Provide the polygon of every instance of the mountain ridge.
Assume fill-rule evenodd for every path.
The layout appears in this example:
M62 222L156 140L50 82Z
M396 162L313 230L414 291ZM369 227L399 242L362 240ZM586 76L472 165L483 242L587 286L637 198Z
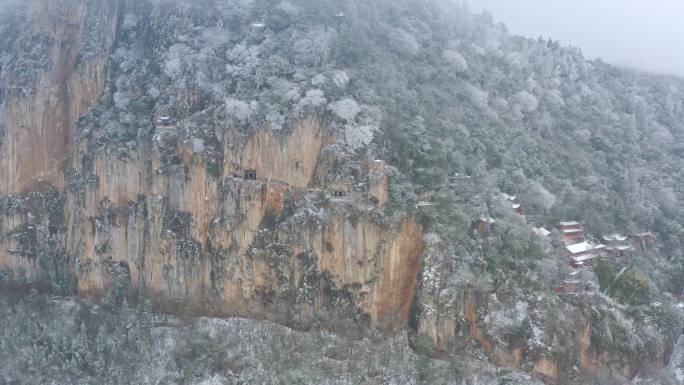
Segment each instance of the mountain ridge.
M422 354L451 361L463 353L488 358L493 364L531 372L550 383L569 383L602 375L629 380L653 366L666 366L682 327L682 314L675 305L683 284L681 206L682 149L677 144L684 133L684 84L584 59L578 49L561 47L557 42L514 37L485 15L472 15L440 1L361 2L357 1L242 1L234 3L170 1L32 0L6 14L18 22L1 23L0 32L9 37L0 62L1 146L0 266L7 284L41 282L53 293L82 296L114 306L147 303L158 311L187 315L238 315L271 320L298 329L326 328L342 333L407 330L413 349ZM638 238L627 257L604 258L587 278L603 292L567 296L557 291L572 275L558 222L580 220L588 236L653 234L654 241ZM535 235L533 227L554 229L549 237Z

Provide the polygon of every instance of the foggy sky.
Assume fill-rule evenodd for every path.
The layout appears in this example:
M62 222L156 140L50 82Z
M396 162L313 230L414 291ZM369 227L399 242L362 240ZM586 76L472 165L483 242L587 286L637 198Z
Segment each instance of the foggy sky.
M535 38L539 36L560 40L563 45L570 45L581 48L585 56L589 59L601 58L607 62L659 73L668 73L684 76L684 0L467 0L472 13L478 13L487 8L494 17L495 22L504 22L512 33Z

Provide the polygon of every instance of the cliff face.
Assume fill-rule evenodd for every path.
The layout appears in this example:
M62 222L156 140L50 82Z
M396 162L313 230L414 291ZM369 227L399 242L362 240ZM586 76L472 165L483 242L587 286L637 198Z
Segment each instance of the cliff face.
M91 1L36 1L29 1L27 25L31 26L22 39L40 38L39 46L32 47L30 42L26 43L27 52L17 52L11 64L12 74L5 79L6 94L3 119L5 128L1 151L4 160L0 168L0 193L4 195L21 192L41 182L45 182L63 190L65 186L63 163L69 155L73 143L74 125L79 116L97 104L105 83L107 60L115 39L118 9L118 1L97 2ZM100 39L96 47L88 47L88 37L95 33ZM92 26L86 21L97 17L103 22Z
M456 356L466 351L506 368L522 368L552 383L561 383L578 368L591 373L610 367L631 378L638 369L641 345L620 342L634 327L608 310L616 305L601 297L564 300L543 289L500 288L500 282L482 282L490 273L468 269L485 263L467 253L482 254L490 241L466 234L457 242L425 245L436 235L425 233L441 224L411 207L408 213L388 211L392 199L415 199L396 188L390 197L390 167L384 160L383 138L374 137L378 110L346 98L330 104L320 88L303 94L299 88L313 84L331 94L343 92L350 80L344 71L305 74L291 69L291 63L269 67L260 62L259 43L270 48L269 35L250 28L243 42L235 43L238 30L250 25L252 15L229 15L229 20L165 2L83 0L30 1L24 13L27 28L12 36L9 70L4 71L0 161L0 278L48 286L52 291L94 299L150 298L155 309L180 314L262 317L302 329L324 326L351 334L372 324L386 331L409 327L413 337L427 337L439 357ZM261 101L237 102L227 96L235 94L249 99L252 83L280 91L277 101L295 117L287 122L282 111L260 111ZM308 34L292 62L314 67L330 52L317 50L320 42ZM269 123L256 129L244 123L245 117L262 114ZM666 359L661 340L648 359L659 363ZM226 73L219 77L200 65L204 61ZM429 158L432 146L424 145L422 158ZM419 173L430 176L430 168L420 168ZM453 179L464 185L470 176ZM158 120L168 112L173 121ZM620 329L606 340L602 335Z
M344 303L343 310L385 324L407 323L422 255L422 227L409 217L398 226L390 226L369 198L385 201L386 179L382 170L365 168L361 179L377 178L372 194L363 193L348 201L331 202L325 197L337 189L351 190L348 180L329 178L332 165L342 163L333 147L341 138L315 115L294 122L288 134L277 133L267 127L247 135L235 128L226 127L215 130L222 161L219 173L213 173L202 155L204 143L201 139L185 139L178 126L159 126L153 142L141 141L123 150L96 147L89 135L76 134L76 121L97 104L103 93L119 15L118 2L72 1L30 3L27 22L37 29L29 33L45 36L43 61L37 63L17 55L14 70L28 76L7 78L1 191L4 196L0 263L15 279L48 280L82 296L102 296L114 287L130 294L143 289L160 309L207 314L234 314L272 318L306 327L323 309L334 314L335 302ZM245 170L257 170L257 180L243 180ZM308 213L313 199L320 212ZM369 163L358 157L350 163L359 165ZM355 218L348 217L347 208L356 210ZM343 314L327 319L350 318ZM291 306L298 311L276 309Z
M500 309L501 302L505 301L506 293L493 293L474 285L464 285L446 302L441 302L439 293L426 293L428 286L423 279L421 291L418 295L424 306L417 325L417 333L429 337L440 354L449 356L465 350L483 352L497 365L508 368L523 368L550 383L559 384L572 383L578 369L587 377L606 371L611 371L625 379L631 379L642 369L646 359L652 366L663 367L668 359L664 349L670 342L657 337L652 345L635 345L635 327L651 328L648 324L637 324L620 317L605 303L606 299L601 297L572 298L570 304L562 302L546 293L538 293L533 296L520 295L514 311L505 312Z
M319 308L329 306L326 289L330 286L351 305L380 323L390 322L395 315L402 325L407 320L420 266L422 228L408 217L398 228L389 226L371 203L357 209L351 199L329 200L329 193L312 185L322 146L334 139L320 120L313 117L294 123L292 133L278 136L269 131L259 131L237 143L226 140L223 177L211 176L193 144L169 137L165 151L172 151L180 162L164 171L161 151L138 148L124 154L96 153L90 171L76 163L76 173L92 175L94 182L81 191L67 193L68 254L74 258L74 273L80 294L100 293L110 285L113 265L124 266L134 288L144 287L162 307L174 301L190 305L194 313L233 314L275 318L287 323L290 312L269 311L270 302L281 302L304 307L303 311L313 316ZM244 180L243 170L257 170L257 180ZM315 213L306 212L315 198L320 211ZM312 269L325 277L309 282ZM238 137L236 130L226 129L225 137ZM356 219L348 218L347 208L357 210ZM79 153L76 159L87 158L89 153Z
M115 39L118 11L118 1L29 1L26 11L25 27L16 39L3 83L3 137L0 143L0 192L3 196L2 218L0 224L2 230L0 262L21 279L36 279L38 271L67 287L72 279L65 272L69 263L64 222L66 180L65 165L73 145L75 122L81 115L97 104L103 90L107 73L108 57Z

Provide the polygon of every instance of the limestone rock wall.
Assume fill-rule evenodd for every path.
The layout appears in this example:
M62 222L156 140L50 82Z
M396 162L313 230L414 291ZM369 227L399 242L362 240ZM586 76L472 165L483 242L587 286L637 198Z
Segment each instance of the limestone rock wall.
M291 303L307 316L296 321L305 326L325 307L329 321L342 309L383 324L406 323L414 295L422 250L422 228L412 217L391 226L379 211L377 201L387 183L371 172L364 157L332 150L321 156L325 148L340 147L342 135L331 129L317 114L294 122L285 134L266 128L249 132L233 127L216 127L213 133L220 155L218 166L206 162L203 139L188 136L182 127L156 127L153 139L134 139L117 147L102 145L101 136L93 135L104 123L117 127L116 116L107 114L109 121L91 122L109 107L98 105L106 87L114 87L108 70L120 20L119 1L67 0L50 2L34 0L27 7L27 26L23 39L34 44L40 39L42 52L30 48L11 57L16 76L5 78L6 96L4 106L0 195L7 197L0 222L0 265L14 278L60 282L65 290L83 296L103 296L115 287L131 295L144 289L160 308L206 314L237 314L259 317L271 317L286 322L294 318L277 307ZM354 219L328 203L332 190L356 191L351 203L357 213ZM59 215L48 216L33 203L49 190L59 207ZM244 170L257 170L257 180L243 180ZM298 223L300 217L321 217L321 223ZM350 172L338 177L334 165L342 165ZM345 304L338 309L328 302L333 297ZM78 120L89 113L86 126L77 127ZM371 192L359 185L375 185Z
M107 58L115 39L118 11L118 1L64 1L31 0L29 4L27 30L22 37L27 40L39 38L40 45L33 47L28 42L26 52L16 52L11 65L13 75L4 79L6 92L3 120L5 129L0 150L3 161L0 167L0 194L18 193L41 182L46 182L60 189L65 187L65 177L62 171L63 163L69 155L73 140L73 128L78 117L96 104L101 96L107 74ZM94 52L87 52L86 37L89 33L101 36L101 43ZM93 26L86 21L88 17L97 18L103 22Z
M502 316L491 304L491 292L470 286L463 286L447 304L439 302L438 295L425 296L422 291L418 294L423 306L415 333L431 338L439 354L450 356L467 350L484 352L491 361L502 367L513 368L522 368L553 384L573 383L580 371L586 377L609 371L628 379L632 378L645 366L664 366L667 359L663 350L666 341L656 340L653 352L647 353L629 345L629 331L621 330L608 320L610 312L604 306L602 298L576 298L572 306L558 302L544 303L552 299L543 293L529 301L535 308L527 310L533 314L530 319L531 325L529 332L515 330L506 335L504 339L497 338L497 317Z
M371 203L367 204L354 221L348 220L344 211L325 205L327 190L311 190L317 183L321 148L337 140L320 119L311 117L294 123L292 131L284 135L263 129L246 136L231 128L218 130L224 150L223 174L218 178L209 174L207 166L191 141L172 135L160 146L137 146L124 153L103 151L92 154L87 143L81 143L74 161L75 173L90 176L84 190L68 193L68 251L75 261L74 275L81 293L103 293L111 282L112 265L125 265L134 289L141 288L153 293L159 305L168 307L168 301L190 303L193 312L270 317L265 296L288 297L282 301L300 301L298 294L291 298L289 292L302 286L301 277L307 273L296 258L302 253L309 253L314 258L317 271L330 274L331 283L348 292L351 303L379 323L406 322L415 290L422 251L422 228L409 218L399 228L388 225ZM321 226L305 223L297 224L296 214L313 205L323 212L324 222ZM164 163L165 151L176 155L179 162L169 167ZM243 170L257 170L257 180L243 180ZM283 255L272 255L268 249L276 246L286 249ZM310 304L308 311L313 315L321 304ZM286 203L295 213L283 214ZM311 196L324 198L312 203ZM274 264L273 258L280 259L281 264Z

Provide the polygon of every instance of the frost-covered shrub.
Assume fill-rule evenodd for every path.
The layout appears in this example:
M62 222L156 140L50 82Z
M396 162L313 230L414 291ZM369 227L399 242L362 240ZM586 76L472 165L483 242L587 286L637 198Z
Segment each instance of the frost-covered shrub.
M139 19L138 15L131 13L127 13L124 18L122 26L124 30L131 30L138 26Z
M311 79L311 82L312 86L317 87L321 87L325 85L327 81L327 80L326 76L322 74L318 74Z
M337 38L335 29L325 29L322 27L317 27L309 31L295 41L293 47L295 64L302 66L319 66L325 63L330 59L332 42Z
M453 50L445 50L443 54L444 58L450 63L457 72L465 72L469 69L467 60L458 52Z
M374 138L375 134L378 130L378 126L369 126L371 125L361 126L347 125L345 128L345 139L346 143L350 148L354 150L359 149L366 146L370 144Z
M549 210L556 204L556 197L538 182L532 182L527 186L525 190L520 196L520 200L526 207L533 208L540 210Z
M394 167L389 167L388 170L389 183L388 190L388 196L389 198L386 207L387 211L395 218L399 218L408 210L414 207L418 202L418 198L414 190L413 185L406 175L402 174Z
M506 344L506 336L511 335L516 335L524 332L526 320L529 325L528 306L527 302L519 301L515 304L515 307L505 308L497 299L495 294L491 294L489 301L488 312L484 319L488 332L499 344Z
M276 131L280 130L284 127L285 123L285 118L280 112L276 111L270 111L266 117L266 119L270 124L272 130L276 130Z
M420 50L420 45L415 36L401 28L395 28L390 35L390 43L393 49L399 53L408 55L413 56L417 54Z
M336 87L337 87L342 90L346 89L349 84L350 80L350 79L346 72L340 70L336 70L333 74L332 80Z
M466 84L465 89L472 103L476 106L481 109L487 109L489 101L489 94L485 91L478 87L472 84Z
M343 120L348 123L354 122L357 116L361 112L361 108L355 100L351 98L347 98L328 104L328 109L331 110L336 117Z
M295 102L299 100L301 95L300 94L300 90L296 87L295 87L286 91L282 96L282 101L287 102Z
M231 98L225 98L225 109L227 114L238 121L242 124L246 124L250 122L251 119L257 110L258 104L255 100L249 103L235 99Z
M229 75L238 76L246 76L253 72L259 61L259 47L251 45L249 47L245 42L241 42L226 52L226 58L230 64L226 64L226 71Z
M183 44L175 44L169 48L167 55L167 59L164 65L164 73L168 76L173 79L180 79L186 71L186 68L184 68L184 59L190 56L192 52L189 47Z
M305 95L298 103L296 109L299 115L306 113L308 109L314 109L322 106L326 104L327 100L323 91L318 89L317 89L307 91Z
M511 66L516 70L520 70L524 68L526 64L526 60L524 56L519 52L513 52L506 56L506 59Z
M118 91L114 93L113 97L116 108L121 109L126 109L129 105L131 100L129 95L128 92L122 91Z
M537 98L533 95L526 91L521 91L516 94L514 98L516 103L520 108L522 112L529 113L536 111L538 106L538 102Z

